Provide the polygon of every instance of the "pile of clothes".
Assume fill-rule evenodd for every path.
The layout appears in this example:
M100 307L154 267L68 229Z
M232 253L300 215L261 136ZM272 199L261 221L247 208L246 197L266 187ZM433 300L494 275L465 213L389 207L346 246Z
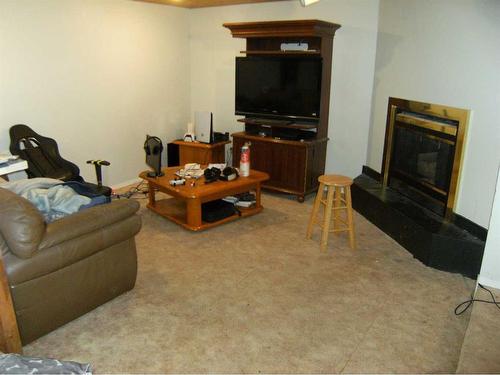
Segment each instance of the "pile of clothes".
M81 210L101 204L110 203L110 198L102 195L97 195L88 189L87 185L77 182L64 182L60 180L48 178L32 178L2 183L0 187L11 191L23 197L28 200L43 214L46 222L51 222Z

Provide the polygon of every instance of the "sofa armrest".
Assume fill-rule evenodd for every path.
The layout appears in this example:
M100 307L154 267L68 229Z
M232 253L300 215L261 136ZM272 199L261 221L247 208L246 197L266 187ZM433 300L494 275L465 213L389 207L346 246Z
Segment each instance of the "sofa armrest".
M0 188L0 231L4 241L1 246L3 256L7 253L6 245L12 253L21 258L26 259L32 256L37 250L46 230L46 225L42 214L26 199L6 189Z
M96 206L68 216L48 224L46 230L45 234L39 246L39 251L76 238L95 231L104 227L123 220L133 215L139 208L139 202L130 200L120 200L108 204Z

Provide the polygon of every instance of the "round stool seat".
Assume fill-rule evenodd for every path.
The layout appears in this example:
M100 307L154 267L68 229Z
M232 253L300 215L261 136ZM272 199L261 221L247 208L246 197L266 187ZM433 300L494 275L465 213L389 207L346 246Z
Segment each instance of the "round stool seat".
M353 184L353 180L350 178L345 176L339 175L323 175L318 178L318 182L322 183L327 186L338 186L340 187L349 186Z

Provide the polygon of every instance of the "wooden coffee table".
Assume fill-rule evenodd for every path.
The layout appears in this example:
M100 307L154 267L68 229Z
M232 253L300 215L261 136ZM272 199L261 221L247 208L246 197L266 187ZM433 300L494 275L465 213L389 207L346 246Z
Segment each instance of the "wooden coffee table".
M261 183L269 179L268 173L251 170L248 177L240 177L232 181L217 181L206 185L204 177L194 180L187 180L186 185L172 186L168 182L175 178L175 173L182 167L171 167L162 169L165 175L160 177L147 177L147 170L138 176L149 183L149 202L147 207L158 214L192 231L197 231L207 229L239 218L245 217L259 213L263 208L261 204ZM227 218L211 223L203 222L201 207L203 203L223 198L227 196L246 192L254 189L256 197L256 203L254 207L246 208L239 208L241 215L236 214ZM157 190L174 198L157 200L155 196ZM192 181L196 181L194 186L190 186Z

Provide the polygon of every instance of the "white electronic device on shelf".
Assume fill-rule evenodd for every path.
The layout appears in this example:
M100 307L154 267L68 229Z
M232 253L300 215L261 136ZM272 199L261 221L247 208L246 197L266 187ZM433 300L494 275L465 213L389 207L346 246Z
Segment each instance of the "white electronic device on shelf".
M212 112L204 111L195 111L195 131L196 141L206 143L211 143L213 138L213 116Z
M280 47L281 51L307 51L308 49L308 43L302 43L298 42L300 43L281 43Z

